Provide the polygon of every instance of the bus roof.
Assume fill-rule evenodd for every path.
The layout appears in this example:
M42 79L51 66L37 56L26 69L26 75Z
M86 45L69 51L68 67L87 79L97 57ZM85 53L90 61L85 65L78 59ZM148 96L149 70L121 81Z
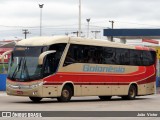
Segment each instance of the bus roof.
M120 48L137 49L142 49L140 50L146 49L144 50L148 49L149 51L149 48L140 46L133 46L120 43L111 42L107 40L97 39L83 38L77 37L61 36L54 36L50 37L37 37L26 39L20 41L15 45L20 46L45 46L54 44L59 43L67 43L80 44L85 45L102 46L115 47Z
M68 43L69 39L69 37L67 36L54 36L52 37L35 37L22 40L17 43L18 46L45 46L57 43Z
M77 44L89 45L98 46L102 46L113 47L124 48L135 49L135 46L132 46L120 43L113 42L107 41L109 40L95 39L83 38L71 37L70 39L70 43Z

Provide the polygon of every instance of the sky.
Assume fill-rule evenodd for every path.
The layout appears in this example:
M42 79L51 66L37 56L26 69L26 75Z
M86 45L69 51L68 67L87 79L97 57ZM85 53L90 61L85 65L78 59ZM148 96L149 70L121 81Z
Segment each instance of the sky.
M39 4L44 4L42 11L42 34L43 36L66 35L64 34L75 35L72 33L78 31L78 16L79 10L78 8L79 4L79 0L0 0L0 40L17 39L23 39L24 35L22 30L27 29L29 33L27 37L39 36L40 16L40 11ZM103 35L103 28L111 28L111 23L108 21L113 20L114 22L114 28L160 28L160 0L81 0L82 12L82 36L87 36L87 23L86 18L90 18L90 37L96 36L91 31L101 31L98 36L100 39Z

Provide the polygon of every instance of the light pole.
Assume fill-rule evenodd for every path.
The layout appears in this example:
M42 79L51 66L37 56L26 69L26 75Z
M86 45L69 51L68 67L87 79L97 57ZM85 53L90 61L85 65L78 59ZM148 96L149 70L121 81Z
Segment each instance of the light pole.
M89 36L89 26L90 18L85 20L88 22L88 26L87 35L87 39Z
M42 29L41 31L42 27L42 9L44 4L39 4L40 12L40 36L42 36Z
M112 30L113 29L114 21L108 21L111 22L112 26Z
M81 37L81 0L79 0L79 27L78 36Z
M112 30L113 29L114 23L113 19L112 21L108 21L111 22L112 26ZM113 42L113 36L111 36L111 42Z

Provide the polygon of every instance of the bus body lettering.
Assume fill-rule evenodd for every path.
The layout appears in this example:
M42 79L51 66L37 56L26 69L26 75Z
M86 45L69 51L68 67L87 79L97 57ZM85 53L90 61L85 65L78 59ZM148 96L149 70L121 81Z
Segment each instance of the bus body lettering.
M110 66L106 67L97 66L96 64L96 66L84 65L83 67L83 71L86 72L105 72L112 73L110 72L117 73L124 73L125 72L125 68L123 67L114 67Z

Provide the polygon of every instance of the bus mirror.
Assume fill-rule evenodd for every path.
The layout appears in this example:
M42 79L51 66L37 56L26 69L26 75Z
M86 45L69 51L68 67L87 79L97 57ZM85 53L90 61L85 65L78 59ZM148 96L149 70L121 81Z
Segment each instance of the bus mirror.
M38 61L38 64L41 65L43 64L44 58L45 56L49 54L57 52L54 50L51 51L46 51L40 54Z

